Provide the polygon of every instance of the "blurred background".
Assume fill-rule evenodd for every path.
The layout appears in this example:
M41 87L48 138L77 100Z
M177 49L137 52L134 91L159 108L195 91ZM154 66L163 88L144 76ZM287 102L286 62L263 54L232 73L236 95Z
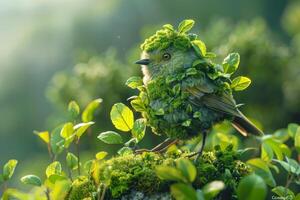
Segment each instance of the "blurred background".
M300 122L300 1L247 0L228 0L224 1L214 0L172 0L67 0L63 1L53 0L2 0L0 6L0 166L10 158L18 159L21 164L17 170L19 175L29 171L42 170L49 160L46 156L48 150L33 133L33 130L51 130L57 125L66 121L66 111L69 100L75 100L83 107L90 101L99 97L104 100L98 112L95 120L97 124L82 146L83 150L95 152L106 147L95 138L101 131L114 129L108 117L111 106L117 102L123 102L134 93L124 85L128 77L141 74L139 67L132 63L140 57L139 44L163 24L168 23L176 25L183 19L192 18L197 22L194 30L206 44L209 50L217 54L216 62L221 62L229 52L239 52L241 56L241 64L237 73L245 75L252 79L252 85L246 90L236 95L237 102L247 104L241 109L251 118L258 122L267 133L286 126L290 122ZM158 139L148 134L145 145L151 146Z

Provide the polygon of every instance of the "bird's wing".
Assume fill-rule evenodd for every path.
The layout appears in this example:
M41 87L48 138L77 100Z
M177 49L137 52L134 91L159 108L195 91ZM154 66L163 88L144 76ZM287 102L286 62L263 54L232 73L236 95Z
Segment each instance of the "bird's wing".
M263 135L263 132L258 128L246 117L238 110L235 100L233 98L232 94L224 92L223 94L219 95L215 94L212 92L208 92L207 88L204 88L200 86L196 86L192 88L188 88L187 90L190 94L190 102L195 105L198 106L204 105L211 109L212 109L218 112L227 114L234 117L232 124L242 135L247 136L248 133L251 133L255 135Z
M236 104L231 94L224 92L223 94L219 95L213 93L214 90L211 90L211 88L205 87L198 85L197 86L190 88L186 89L191 95L191 96L190 100L192 104L197 105L203 105L203 104L209 108L217 111L223 113L228 114L234 116L240 116L240 114L236 106Z

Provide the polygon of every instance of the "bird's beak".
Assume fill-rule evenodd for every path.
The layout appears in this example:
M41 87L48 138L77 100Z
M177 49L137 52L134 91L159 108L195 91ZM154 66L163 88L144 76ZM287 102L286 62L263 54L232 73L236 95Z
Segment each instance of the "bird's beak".
M137 61L136 60L135 64L143 65L147 65L150 64L150 59L142 59Z

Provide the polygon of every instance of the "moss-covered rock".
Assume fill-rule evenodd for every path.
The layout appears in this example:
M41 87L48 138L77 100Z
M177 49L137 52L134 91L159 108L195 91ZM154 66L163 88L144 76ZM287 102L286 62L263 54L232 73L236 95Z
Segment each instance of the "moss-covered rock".
M176 153L162 154L149 153L124 155L112 158L102 162L96 167L94 175L95 182L99 183L106 184L107 188L106 195L106 199L127 199L136 193L136 200L140 195L144 199L154 195L156 197L169 192L169 187L174 182L159 179L156 173L155 168L159 165L175 166L175 161L180 158L187 157L188 153L184 152L176 151ZM235 195L237 185L240 179L251 172L249 166L238 159L238 153L232 150L232 147L229 147L223 151L218 147L214 151L204 152L196 164L197 172L197 177L193 184L194 188L200 188L211 181L220 180L224 182L227 188L218 196L227 199L233 199Z
M82 177L79 177L73 181L70 192L66 199L71 200L75 200L90 199L90 200L94 199L92 194L96 192L96 188L95 185L91 179L90 181L87 177L83 176L80 176Z

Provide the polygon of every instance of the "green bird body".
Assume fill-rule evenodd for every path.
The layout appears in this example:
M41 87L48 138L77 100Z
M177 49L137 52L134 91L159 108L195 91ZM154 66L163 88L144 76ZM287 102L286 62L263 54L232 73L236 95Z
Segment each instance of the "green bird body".
M136 63L142 65L143 79L143 85L139 97L142 109L136 109L146 118L149 125L155 133L165 133L169 138L176 139L187 139L195 136L202 132L208 131L214 124L227 119L231 121L236 129L245 136L249 133L260 135L263 133L257 128L239 111L232 94L232 82L230 78L231 73L225 73L224 66L216 64L211 61L212 53L207 53L206 48L203 42L197 39L197 35L185 33L193 26L193 20L186 20L179 25L179 30L175 31L171 25L165 25L163 29L159 31L153 36L146 40L142 47L142 59ZM230 63L226 67L230 67Z

